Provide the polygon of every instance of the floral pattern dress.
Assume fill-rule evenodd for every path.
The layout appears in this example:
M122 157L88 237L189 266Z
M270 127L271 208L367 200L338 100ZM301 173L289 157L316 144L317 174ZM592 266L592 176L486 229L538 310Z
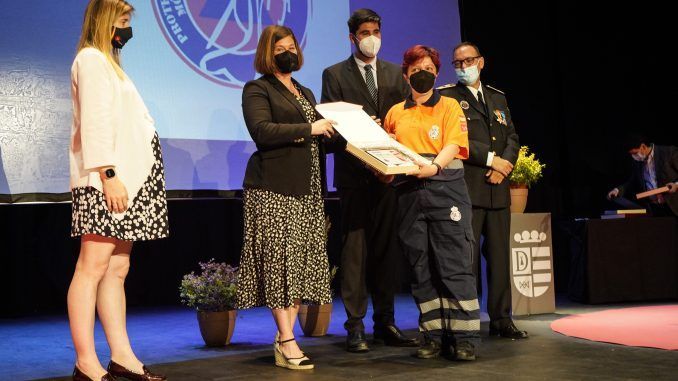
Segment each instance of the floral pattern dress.
M329 266L326 248L324 201L322 194L319 143L318 138L313 138L311 145L312 159L310 195L298 196L284 195L261 189L244 189L244 240L239 269L237 303L240 309L263 306L274 309L290 307L297 301L316 304L331 303ZM303 108L307 122L312 123L316 120L314 108L297 87L298 94L297 100Z

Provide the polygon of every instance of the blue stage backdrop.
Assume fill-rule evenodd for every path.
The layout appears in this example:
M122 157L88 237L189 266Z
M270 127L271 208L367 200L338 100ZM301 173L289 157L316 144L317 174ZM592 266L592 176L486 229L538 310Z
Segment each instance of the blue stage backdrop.
M145 0L130 2L137 8L133 21L134 37L123 51L123 67L135 83L151 112L162 140L168 190L240 190L246 163L254 148L243 122L241 110L241 93L244 82L257 77L252 64L258 38L265 25L283 24L292 28L303 46L305 65L295 77L314 91L320 99L321 73L324 68L349 57L351 50L346 22L352 11L364 7L375 9L383 18L383 43L379 58L399 63L406 48L419 43L434 46L443 53L443 69L437 83L442 84L455 80L450 63L451 48L460 41L460 24L457 0L330 0ZM70 68L80 31L86 0L52 1L26 1L0 0L0 160L0 201L8 202L57 200L69 191L67 150L71 125Z

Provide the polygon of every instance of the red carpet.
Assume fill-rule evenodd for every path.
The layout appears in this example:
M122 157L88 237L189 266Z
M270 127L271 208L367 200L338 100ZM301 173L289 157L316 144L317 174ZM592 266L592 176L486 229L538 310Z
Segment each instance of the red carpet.
M551 328L555 331L565 335L596 341L641 347L650 347L671 350L678 350L678 305L640 307L617 309L571 316L560 319L551 323Z

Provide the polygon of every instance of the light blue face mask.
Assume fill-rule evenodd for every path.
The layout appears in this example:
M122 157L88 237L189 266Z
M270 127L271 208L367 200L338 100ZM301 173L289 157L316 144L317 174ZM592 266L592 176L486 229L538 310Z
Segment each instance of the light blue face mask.
M463 69L459 68L455 69L456 76L461 84L468 86L475 84L479 77L479 73L477 65L470 66Z

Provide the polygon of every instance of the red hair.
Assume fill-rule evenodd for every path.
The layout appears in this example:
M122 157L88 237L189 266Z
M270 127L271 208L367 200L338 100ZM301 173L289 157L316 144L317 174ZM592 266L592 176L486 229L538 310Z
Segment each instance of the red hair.
M404 54L403 59L402 66L402 70L403 74L407 75L407 71L410 66L422 59L426 57L430 57L432 61L436 68L436 72L439 72L440 66L440 56L437 50L434 48L422 45L415 45L407 50Z

